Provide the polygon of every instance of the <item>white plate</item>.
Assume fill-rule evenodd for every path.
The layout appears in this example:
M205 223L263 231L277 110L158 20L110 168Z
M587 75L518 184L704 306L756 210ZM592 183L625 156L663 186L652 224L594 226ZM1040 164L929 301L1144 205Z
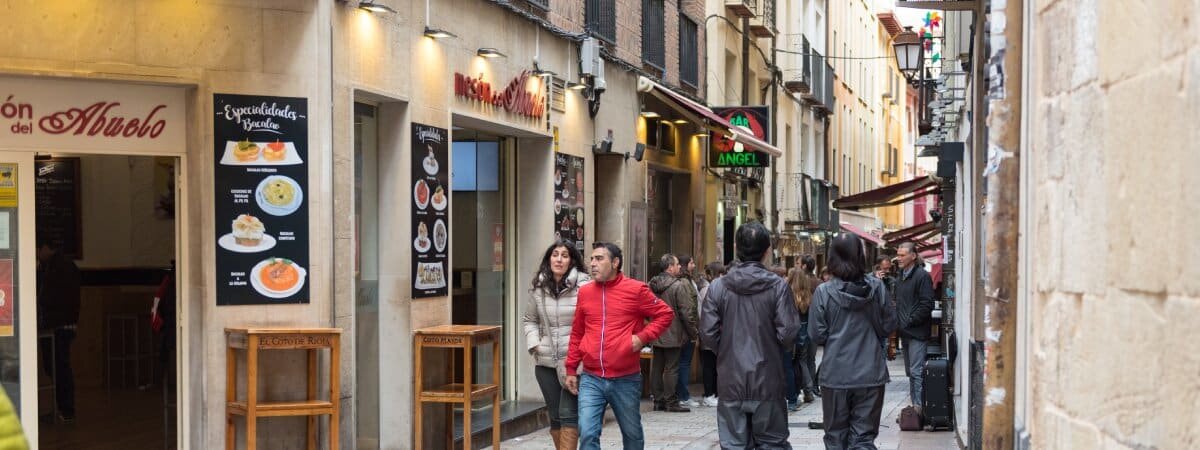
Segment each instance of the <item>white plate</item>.
M418 263L417 271L418 275L414 280L414 287L417 289L438 289L446 286L445 274L441 262L435 262L433 263ZM426 283L422 282L419 275L421 270L424 267L429 267L438 269L441 273L439 278L435 281L431 283Z
M413 191L413 195L414 201L417 207L422 210L426 209L433 192L429 187L427 182L423 180L418 180L414 185ZM427 195L425 201L426 202L421 202L417 194L418 188L421 184L426 186Z
M438 252L442 252L446 250L445 249L447 244L448 238L447 230L444 221L441 219L437 219L433 228L433 238L434 244ZM439 245L437 238L440 229L442 234L445 237Z
M443 194L441 203L433 201L433 192L437 189L430 189L430 201L434 209L438 211L442 211L446 209L447 205L448 194L443 187Z
M563 199L568 199L570 196L570 192L565 185L561 191L561 195Z
M258 245L254 247L242 245L237 243L235 238L232 233L223 235L218 241L218 244L227 250L239 253L256 253L272 249L276 244L276 239L270 235L264 234L262 239Z
M306 270L297 264L293 263L298 271L299 277L297 284L287 291L280 292L271 290L262 285L259 279L259 272L270 262L277 258L269 258L260 262L252 268L249 274L251 286L260 294L269 298L282 299L294 295L302 289L306 281Z
M419 237L413 239L413 247L416 251L420 253L424 253L428 251L431 246L431 239L427 238L423 239Z
M560 214L562 206L560 200L556 199L555 198L554 207L555 214Z
M303 162L299 156L295 145L291 142L285 142L286 155L284 159L279 161L268 161L263 157L261 152L266 146L267 142L255 142L260 148L260 152L256 160L250 161L238 161L234 155L233 150L236 149L237 141L227 141L224 153L219 163L223 165L246 166L270 166L293 165L302 164Z
M428 175L436 175L438 172L440 167L436 159L426 156L422 161L422 166L425 171Z
M285 216L294 212L299 208L303 201L303 191L297 182L289 177L278 175L273 175L265 178L259 184L256 189L255 196L258 206L266 213L276 216ZM288 205L280 206L273 205L266 201L263 190L268 183L275 179L281 179L291 184L296 192L292 202Z

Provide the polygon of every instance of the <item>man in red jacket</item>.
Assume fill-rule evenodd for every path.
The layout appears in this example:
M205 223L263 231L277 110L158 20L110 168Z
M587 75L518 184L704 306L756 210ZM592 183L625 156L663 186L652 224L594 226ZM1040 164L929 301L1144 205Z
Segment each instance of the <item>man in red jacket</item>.
M671 325L675 312L652 293L646 284L624 276L620 271L622 260L621 249L612 243L596 242L593 247L590 263L593 282L580 288L565 364L567 389L578 396L579 447L584 450L598 449L605 407L611 405L621 431L624 449L640 450L645 446L640 416L641 381L640 366L640 352L645 344L656 340ZM651 323L643 325L648 318Z

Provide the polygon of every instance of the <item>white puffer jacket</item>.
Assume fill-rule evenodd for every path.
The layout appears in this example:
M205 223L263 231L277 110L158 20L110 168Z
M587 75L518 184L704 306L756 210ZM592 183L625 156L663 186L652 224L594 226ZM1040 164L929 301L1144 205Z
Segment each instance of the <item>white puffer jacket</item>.
M531 351L537 365L556 368L561 383L565 381L564 363L567 353L571 329L575 313L579 287L591 281L587 275L572 268L567 275L562 289L557 296L551 296L541 289L530 291L523 315L523 326L526 337L527 349Z

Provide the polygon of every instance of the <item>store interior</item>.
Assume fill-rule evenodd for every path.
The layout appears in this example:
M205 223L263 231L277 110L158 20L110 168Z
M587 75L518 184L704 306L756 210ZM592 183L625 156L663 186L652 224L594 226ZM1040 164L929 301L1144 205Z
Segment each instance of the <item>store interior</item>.
M176 330L176 287L171 272L176 255L175 178L177 159L172 157L55 154L37 156L36 204L39 247L44 243L62 255L59 259L44 249L39 252L38 289L38 314L41 319L61 312L70 317L72 306L62 298L69 295L72 280L70 264L78 268L78 318L72 339L63 327L39 326L38 364L39 447L45 449L87 448L91 449L174 448L176 443L176 395L175 390L177 343L171 331ZM74 384L74 415L67 411L69 394L61 385L70 381ZM62 369L65 365L48 363L65 352L69 355L70 378ZM151 312L159 295L158 315L163 321L153 320Z

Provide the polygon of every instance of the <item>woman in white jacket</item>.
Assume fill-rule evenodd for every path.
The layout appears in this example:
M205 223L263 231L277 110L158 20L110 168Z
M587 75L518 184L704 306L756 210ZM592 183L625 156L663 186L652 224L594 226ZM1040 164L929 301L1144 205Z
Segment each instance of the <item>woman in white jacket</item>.
M550 432L557 449L575 449L578 441L577 410L577 397L566 390L564 365L575 311L579 287L589 281L580 252L570 243L558 240L545 251L538 271L535 275L523 315L523 324L528 350L535 360L535 376L545 399L550 419Z

